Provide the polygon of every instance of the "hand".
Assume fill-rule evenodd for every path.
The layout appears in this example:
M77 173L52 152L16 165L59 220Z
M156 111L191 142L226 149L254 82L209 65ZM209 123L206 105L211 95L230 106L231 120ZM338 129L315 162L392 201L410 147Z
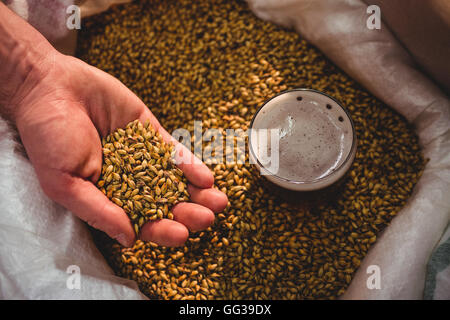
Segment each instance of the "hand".
M153 127L160 132L166 142L172 141L170 134L164 130L154 116L140 99L115 78L75 58L60 54L54 50L50 50L45 60L31 70L15 96L8 100L14 107L13 117L30 160L34 167L43 190L50 198L64 206L92 226L105 232L125 246L130 246L134 243L135 235L130 221L124 211L109 200L94 184L99 179L102 163L102 153L101 138L116 129L136 119L149 120ZM194 203L179 203L173 208L174 220L163 219L158 221L146 223L141 229L140 238L168 246L182 245L188 237L188 230L200 230L208 227L214 221L214 213L224 209L228 201L226 195L213 188L213 176L209 169L197 158L195 162L191 164L179 164L189 182L188 190ZM184 148L183 158L194 158L190 151Z

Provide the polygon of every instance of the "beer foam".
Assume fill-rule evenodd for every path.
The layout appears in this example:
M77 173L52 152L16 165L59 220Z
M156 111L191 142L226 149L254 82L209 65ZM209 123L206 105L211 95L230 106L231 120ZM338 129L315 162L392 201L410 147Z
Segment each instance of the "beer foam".
M279 144L279 168L277 172L271 172L277 176L294 181L313 181L326 176L339 168L347 158L351 151L353 140L353 131L351 122L346 113L339 104L332 99L322 94L316 92L299 90L287 92L274 98L265 104L254 118L252 129L278 129L280 137Z

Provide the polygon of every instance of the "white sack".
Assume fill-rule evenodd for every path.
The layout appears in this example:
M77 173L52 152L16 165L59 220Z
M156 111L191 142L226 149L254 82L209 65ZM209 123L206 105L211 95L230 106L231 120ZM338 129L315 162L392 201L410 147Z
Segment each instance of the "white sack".
M284 26L294 28L332 60L341 68L380 99L403 115L414 124L426 157L431 158L422 177L416 186L412 197L371 249L363 261L350 286L342 298L347 299L422 299L427 263L433 249L441 237L450 217L450 101L431 81L415 68L415 64L408 52L404 50L386 25L382 24L380 30L371 30L365 25L369 15L366 11L369 5L359 0L247 0L257 16ZM367 274L367 268L371 265L379 266L381 273L381 289L368 289L366 283L371 274Z
M450 225L433 253L428 264L428 268L424 298L428 300L434 299L445 300L450 300Z

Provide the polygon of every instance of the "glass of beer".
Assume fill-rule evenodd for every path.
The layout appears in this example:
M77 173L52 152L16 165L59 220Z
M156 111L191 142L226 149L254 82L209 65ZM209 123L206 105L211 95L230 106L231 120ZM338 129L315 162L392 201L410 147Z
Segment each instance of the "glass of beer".
M312 89L295 89L280 93L264 103L254 115L250 125L249 146L250 160L268 180L283 188L298 191L312 191L324 188L334 183L343 177L350 167L355 157L357 143L354 125L350 115L338 101L326 94Z

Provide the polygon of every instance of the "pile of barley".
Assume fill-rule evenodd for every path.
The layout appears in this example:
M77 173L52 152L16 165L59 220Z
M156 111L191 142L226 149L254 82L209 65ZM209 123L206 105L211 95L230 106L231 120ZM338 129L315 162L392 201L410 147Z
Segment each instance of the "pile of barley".
M149 123L143 124L137 120L128 124L125 129L119 129L102 139L103 153L103 163L101 175L97 185L104 194L128 214L137 235L145 222L164 218L173 219L173 214L170 210L176 203L189 200L189 196L186 189L186 179L180 169L176 167L172 155L174 147L164 142L161 135L153 129Z
M297 34L256 18L242 1L220 0L164 0L160 1L141 1L116 7L101 15L88 19L80 32L78 57L119 78L142 99L170 132L177 128L186 128L192 133L194 120L201 120L203 129L216 128L224 133L229 128L246 130L255 111L264 101L283 90L304 87L320 90L340 100L352 116L357 130L358 150L349 174L339 187L339 192L325 191L316 197L304 196L298 205L290 203L267 187L264 179L248 164L209 163L215 177L215 186L228 195L230 203L224 212L217 215L214 225L205 231L192 234L183 248L166 248L138 241L133 248L125 249L110 241L99 242L102 251L118 275L136 280L141 290L152 299L297 299L336 298L345 291L360 263L379 234L405 204L425 165L414 131L403 118L369 94Z

